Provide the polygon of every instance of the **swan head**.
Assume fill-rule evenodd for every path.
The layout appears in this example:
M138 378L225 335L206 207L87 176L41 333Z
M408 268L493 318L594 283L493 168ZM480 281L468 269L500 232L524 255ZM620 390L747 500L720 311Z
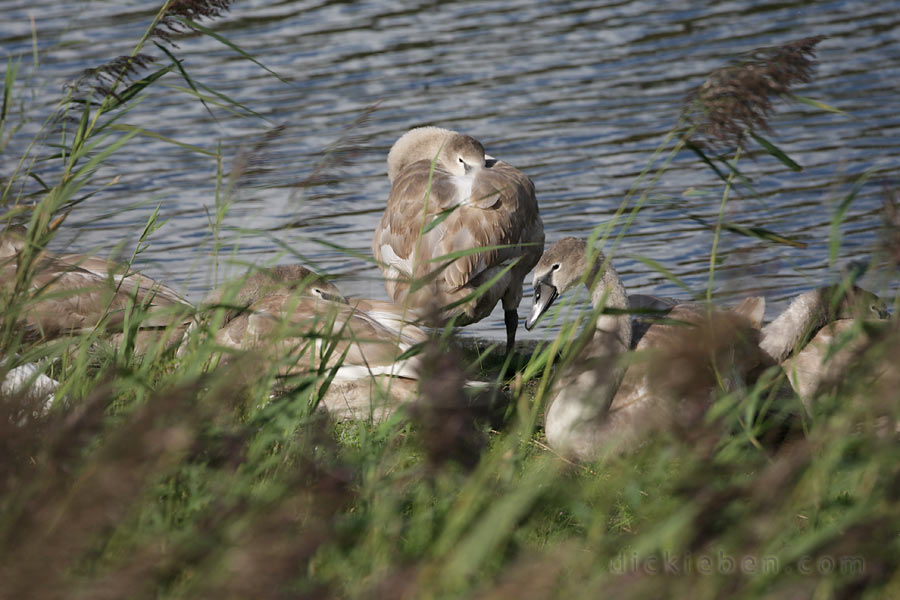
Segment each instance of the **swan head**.
M485 152L482 144L470 136L455 133L447 142L442 150L439 160L442 166L454 175L474 177L485 164Z
M875 294L857 286L853 286L845 290L838 286L829 286L819 290L822 304L828 308L829 320L860 318L867 319L888 319L890 315L887 303Z
M246 307L277 291L297 291L302 295L331 302L348 303L334 284L305 267L300 265L278 265L273 267L258 270L245 279L235 295L233 284L228 284L216 290L204 299L204 304L211 305L221 304L223 300L233 294L233 305Z
M20 225L12 225L0 234L0 258L9 258L21 252L24 247L27 236L27 232L26 228Z
M587 253L585 241L577 238L568 237L560 240L544 252L534 271L533 282L534 294L532 308L524 325L530 331L558 297L582 281L587 268ZM598 262L603 262L602 253L598 258Z
M393 182L398 173L408 165L421 160L434 160L436 156L440 166L455 175L474 175L473 170L484 166L486 158L483 146L474 138L443 128L428 126L411 129L396 141L389 152L387 161L389 179Z
M298 265L278 265L258 273L270 287L275 286L286 288L292 290L299 290L305 295L331 302L347 303L347 301L334 284L304 266Z

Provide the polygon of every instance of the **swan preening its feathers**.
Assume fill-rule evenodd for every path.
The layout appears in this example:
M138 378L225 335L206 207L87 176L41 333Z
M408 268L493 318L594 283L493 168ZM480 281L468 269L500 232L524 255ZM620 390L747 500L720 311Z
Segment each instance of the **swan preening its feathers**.
M409 131L396 141L388 155L388 171L391 187L386 209L376 229L372 244L373 253L383 272L388 294L396 303L422 311L429 325L440 326L452 320L458 326L484 319L500 301L504 309L508 352L512 350L518 321L517 308L522 298L522 282L542 254L544 235L533 184L525 174L510 165L486 155L483 146L475 138L437 127L421 127Z

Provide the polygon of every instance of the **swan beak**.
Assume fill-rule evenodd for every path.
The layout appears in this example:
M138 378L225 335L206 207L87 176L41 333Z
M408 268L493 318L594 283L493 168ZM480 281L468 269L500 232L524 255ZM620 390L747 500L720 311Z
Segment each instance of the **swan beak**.
M552 304L559 295L557 290L554 286L544 283L538 283L535 288L533 303L531 311L525 323L525 328L530 331L543 314Z
M332 302L344 304L348 304L348 301L342 295L338 294L334 294L326 292L323 292L321 295L322 299Z

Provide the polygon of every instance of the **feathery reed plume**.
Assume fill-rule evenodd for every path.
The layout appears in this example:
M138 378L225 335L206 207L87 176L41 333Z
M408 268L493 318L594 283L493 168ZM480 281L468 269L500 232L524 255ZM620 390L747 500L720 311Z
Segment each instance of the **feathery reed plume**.
M150 34L177 48L171 37L190 31L190 27L178 19L186 19L194 22L200 18L217 18L229 10L232 0L171 0L164 15Z
M72 90L72 97L77 102L88 102L91 97L99 99L113 97L121 104L124 100L116 94L116 86L123 81L134 81L138 73L144 70L158 59L146 53L138 53L132 56L120 56L97 67L85 69L75 80L66 84L65 88ZM171 46L178 47L171 38L191 29L179 19L196 20L203 17L216 18L228 11L232 0L172 0L150 34Z
M302 189L319 185L336 183L336 177L328 175L329 171L348 166L367 149L367 145L370 135L358 133L358 129L365 126L370 120L378 105L374 104L367 107L354 119L352 123L345 127L337 140L325 149L323 159L318 162L307 177L295 184L298 189Z
M647 382L654 395L667 399L667 406L661 408L657 417L676 434L689 440L697 447L703 438L714 444L720 433L717 426L712 429L705 425L705 415L715 398L716 392L730 392L743 381L744 376L759 364L758 332L744 316L725 311L712 313L708 320L700 325L687 327L674 325L665 330L667 335L677 339L678 343L668 344L663 351L650 351Z
M65 87L72 90L72 97L77 101L87 102L92 97L99 99L109 96L122 100L115 92L115 88L121 81L132 81L142 71L158 59L148 54L139 53L132 56L120 56L96 67L84 69L74 81L67 83Z
M264 134L248 148L242 147L234 159L229 177L230 184L236 187L241 184L252 184L255 179L272 171L271 165L273 161L270 159L268 151L277 140L282 137L287 128L286 124L281 124L266 130Z
M815 65L815 47L826 36L814 36L785 43L777 46L754 49L730 64L713 71L703 84L689 93L685 99L682 113L689 127L694 129L692 136L695 142L716 149L744 147L747 136L757 131L770 131L769 119L774 109L773 98L790 94L791 86L810 81Z

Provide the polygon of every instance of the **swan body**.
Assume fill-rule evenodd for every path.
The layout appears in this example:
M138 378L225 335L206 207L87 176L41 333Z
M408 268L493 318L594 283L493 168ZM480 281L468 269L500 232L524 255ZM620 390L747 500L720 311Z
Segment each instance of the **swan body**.
M102 326L107 341L116 348L124 341L124 334L120 331L130 306L140 307L145 313L136 332L135 351L140 353L161 340L168 346L178 343L190 320L187 314L193 311L191 304L170 288L142 274L107 260L80 254L57 255L43 250L34 254L28 288L29 297L21 307L19 322L25 332L26 339L47 340L90 331ZM20 254L25 244L24 228L14 226L0 235L0 291L9 297L16 289L19 272Z
M21 395L39 404L40 408L39 413L43 415L52 405L59 382L43 373L41 367L34 363L24 363L8 370L0 383L0 396L7 397ZM5 367L5 359L0 359L0 371Z
M868 344L869 338L860 325L859 319L886 319L889 315L885 305L878 297L856 286L843 291L839 286L829 286L808 291L798 295L780 315L762 329L760 347L768 365L779 365L807 410L811 411L813 398L823 389L838 382L851 370L855 355Z
M387 292L394 302L422 311L429 325L440 326L452 320L459 326L478 321L489 315L498 301L504 305L508 352L513 348L518 321L517 308L521 301L523 279L540 258L544 242L544 233L532 182L525 174L504 162L485 155L483 146L472 137L438 127L422 127L411 130L399 138L390 151L387 162L391 189L386 209L376 229L372 245L373 253L384 275ZM477 253L458 255L479 247L492 247ZM479 286L486 286L477 298L472 297Z
M679 304L669 309L668 320L684 322L684 326L658 323L650 326L636 344L635 362L627 364L622 360L632 345L634 335L628 294L613 266L599 253L590 261L585 241L565 237L545 252L534 271L534 305L525 326L530 329L558 296L582 281L589 287L594 308L612 309L611 314L601 313L597 318L594 332L551 390L551 399L545 413L545 432L549 446L562 454L583 460L595 459L605 449L621 450L637 446L649 429L680 420L682 412L689 412L698 404L703 411L715 392L716 380L708 367L709 355L713 355L715 371L724 373L725 386L741 384L743 375L757 363L758 326L765 303L761 298L749 299L734 311L712 312L702 304Z
M412 401L416 395L420 362L418 356L404 356L413 345L426 338L425 333L412 323L406 322L395 312L382 319L399 324L394 330L360 308L376 306L387 315L387 305L365 301L347 301L334 285L297 264L261 270L249 277L235 290L216 290L205 303L233 307L226 315L226 321L216 333L216 343L233 351L254 350L266 361L277 361L279 375L284 376L322 373L335 375L320 403L333 416L340 419L387 418L399 404Z

